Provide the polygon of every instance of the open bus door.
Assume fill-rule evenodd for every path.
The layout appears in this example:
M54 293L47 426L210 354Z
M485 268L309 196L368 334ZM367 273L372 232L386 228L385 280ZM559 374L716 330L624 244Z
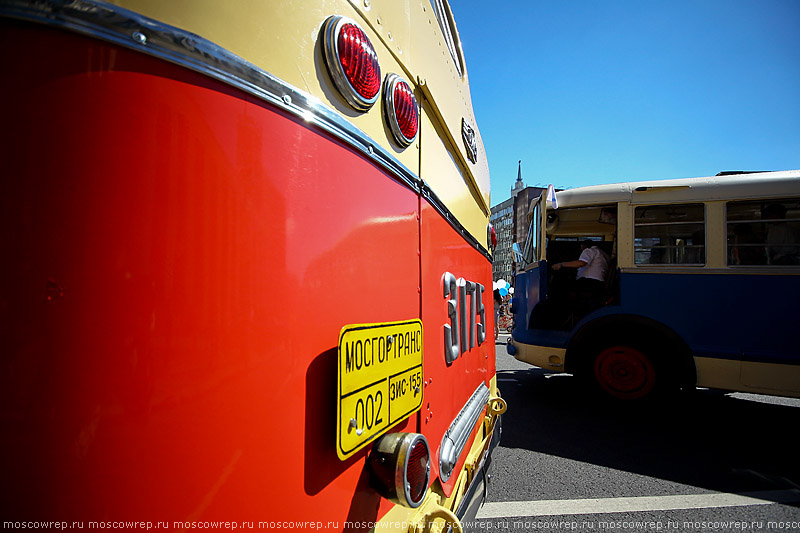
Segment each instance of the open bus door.
M522 255L522 261L518 266L515 278L515 296L512 300L511 311L515 316L515 323L512 338L525 333L531 318L531 313L537 303L546 297L548 277L548 272L546 258L546 238L545 234L546 220L546 207L547 195L543 192L536 200L532 202L528 213L529 229ZM516 316L519 312L525 316Z

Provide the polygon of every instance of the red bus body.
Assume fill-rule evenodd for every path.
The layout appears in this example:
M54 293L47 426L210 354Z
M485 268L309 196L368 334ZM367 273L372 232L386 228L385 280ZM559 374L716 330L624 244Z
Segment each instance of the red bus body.
M430 485L440 505L455 492L469 455L463 452L449 481L439 479L438 450L443 437L477 386L484 384L495 395L494 344L488 339L448 364L442 354L442 326L450 322L441 279L447 271L491 288L491 264L486 252L444 216L436 198L335 135L263 98L184 66L95 37L33 21L2 18L3 176L1 180L0 401L3 518L18 521L57 520L88 527L90 522L140 521L189 528L226 520L243 527L300 525L299 529L368 529L397 506L372 489L367 459L370 445L343 461L335 453L337 341L343 326L421 318L424 329L424 397L421 409L389 430L425 434L431 449ZM485 409L464 449L482 445L487 451L499 418ZM483 326L491 333L494 319L490 311ZM490 310L490 289L482 297Z

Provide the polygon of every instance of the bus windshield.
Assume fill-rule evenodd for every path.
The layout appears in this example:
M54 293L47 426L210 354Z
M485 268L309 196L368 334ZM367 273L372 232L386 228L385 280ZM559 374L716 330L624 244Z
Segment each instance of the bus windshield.
M540 206L540 200L538 199L531 203L531 210L529 213L530 223L528 232L522 254L522 261L520 267L521 270L526 270L529 266L537 263L540 259L539 246L540 238L539 234L541 221Z

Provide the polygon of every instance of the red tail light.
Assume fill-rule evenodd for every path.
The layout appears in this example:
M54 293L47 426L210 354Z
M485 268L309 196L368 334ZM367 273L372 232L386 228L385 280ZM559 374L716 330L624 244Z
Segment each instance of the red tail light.
M381 73L376 52L371 42L363 30L353 21L341 16L331 16L323 26L323 45L325 61L331 76L340 92L351 106L360 111L367 111L377 100L381 83Z
M384 92L385 109L389 125L395 139L401 147L405 147L411 144L417 136L419 125L419 114L417 102L411 87L406 81L394 74L389 74L386 79Z
M373 487L384 497L395 503L408 507L415 508L421 504L427 492L430 475L430 450L426 439L423 435L414 433L392 433L384 436L375 443L368 459Z
M429 453L427 444L424 439L418 439L412 445L407 464L406 472L407 488L409 501L414 502L421 502L426 492L429 469Z

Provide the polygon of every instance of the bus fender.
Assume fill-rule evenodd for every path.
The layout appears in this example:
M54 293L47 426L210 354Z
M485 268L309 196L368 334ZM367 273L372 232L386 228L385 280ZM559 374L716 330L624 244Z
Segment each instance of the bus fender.
M578 326L567 347L565 372L576 374L582 374L591 362L590 358L597 347L610 341L633 342L644 343L658 353L662 361L666 363L665 368L681 387L692 386L696 383L696 371L692 351L683 339L673 330L664 324L649 318L631 314L614 314L598 317Z

